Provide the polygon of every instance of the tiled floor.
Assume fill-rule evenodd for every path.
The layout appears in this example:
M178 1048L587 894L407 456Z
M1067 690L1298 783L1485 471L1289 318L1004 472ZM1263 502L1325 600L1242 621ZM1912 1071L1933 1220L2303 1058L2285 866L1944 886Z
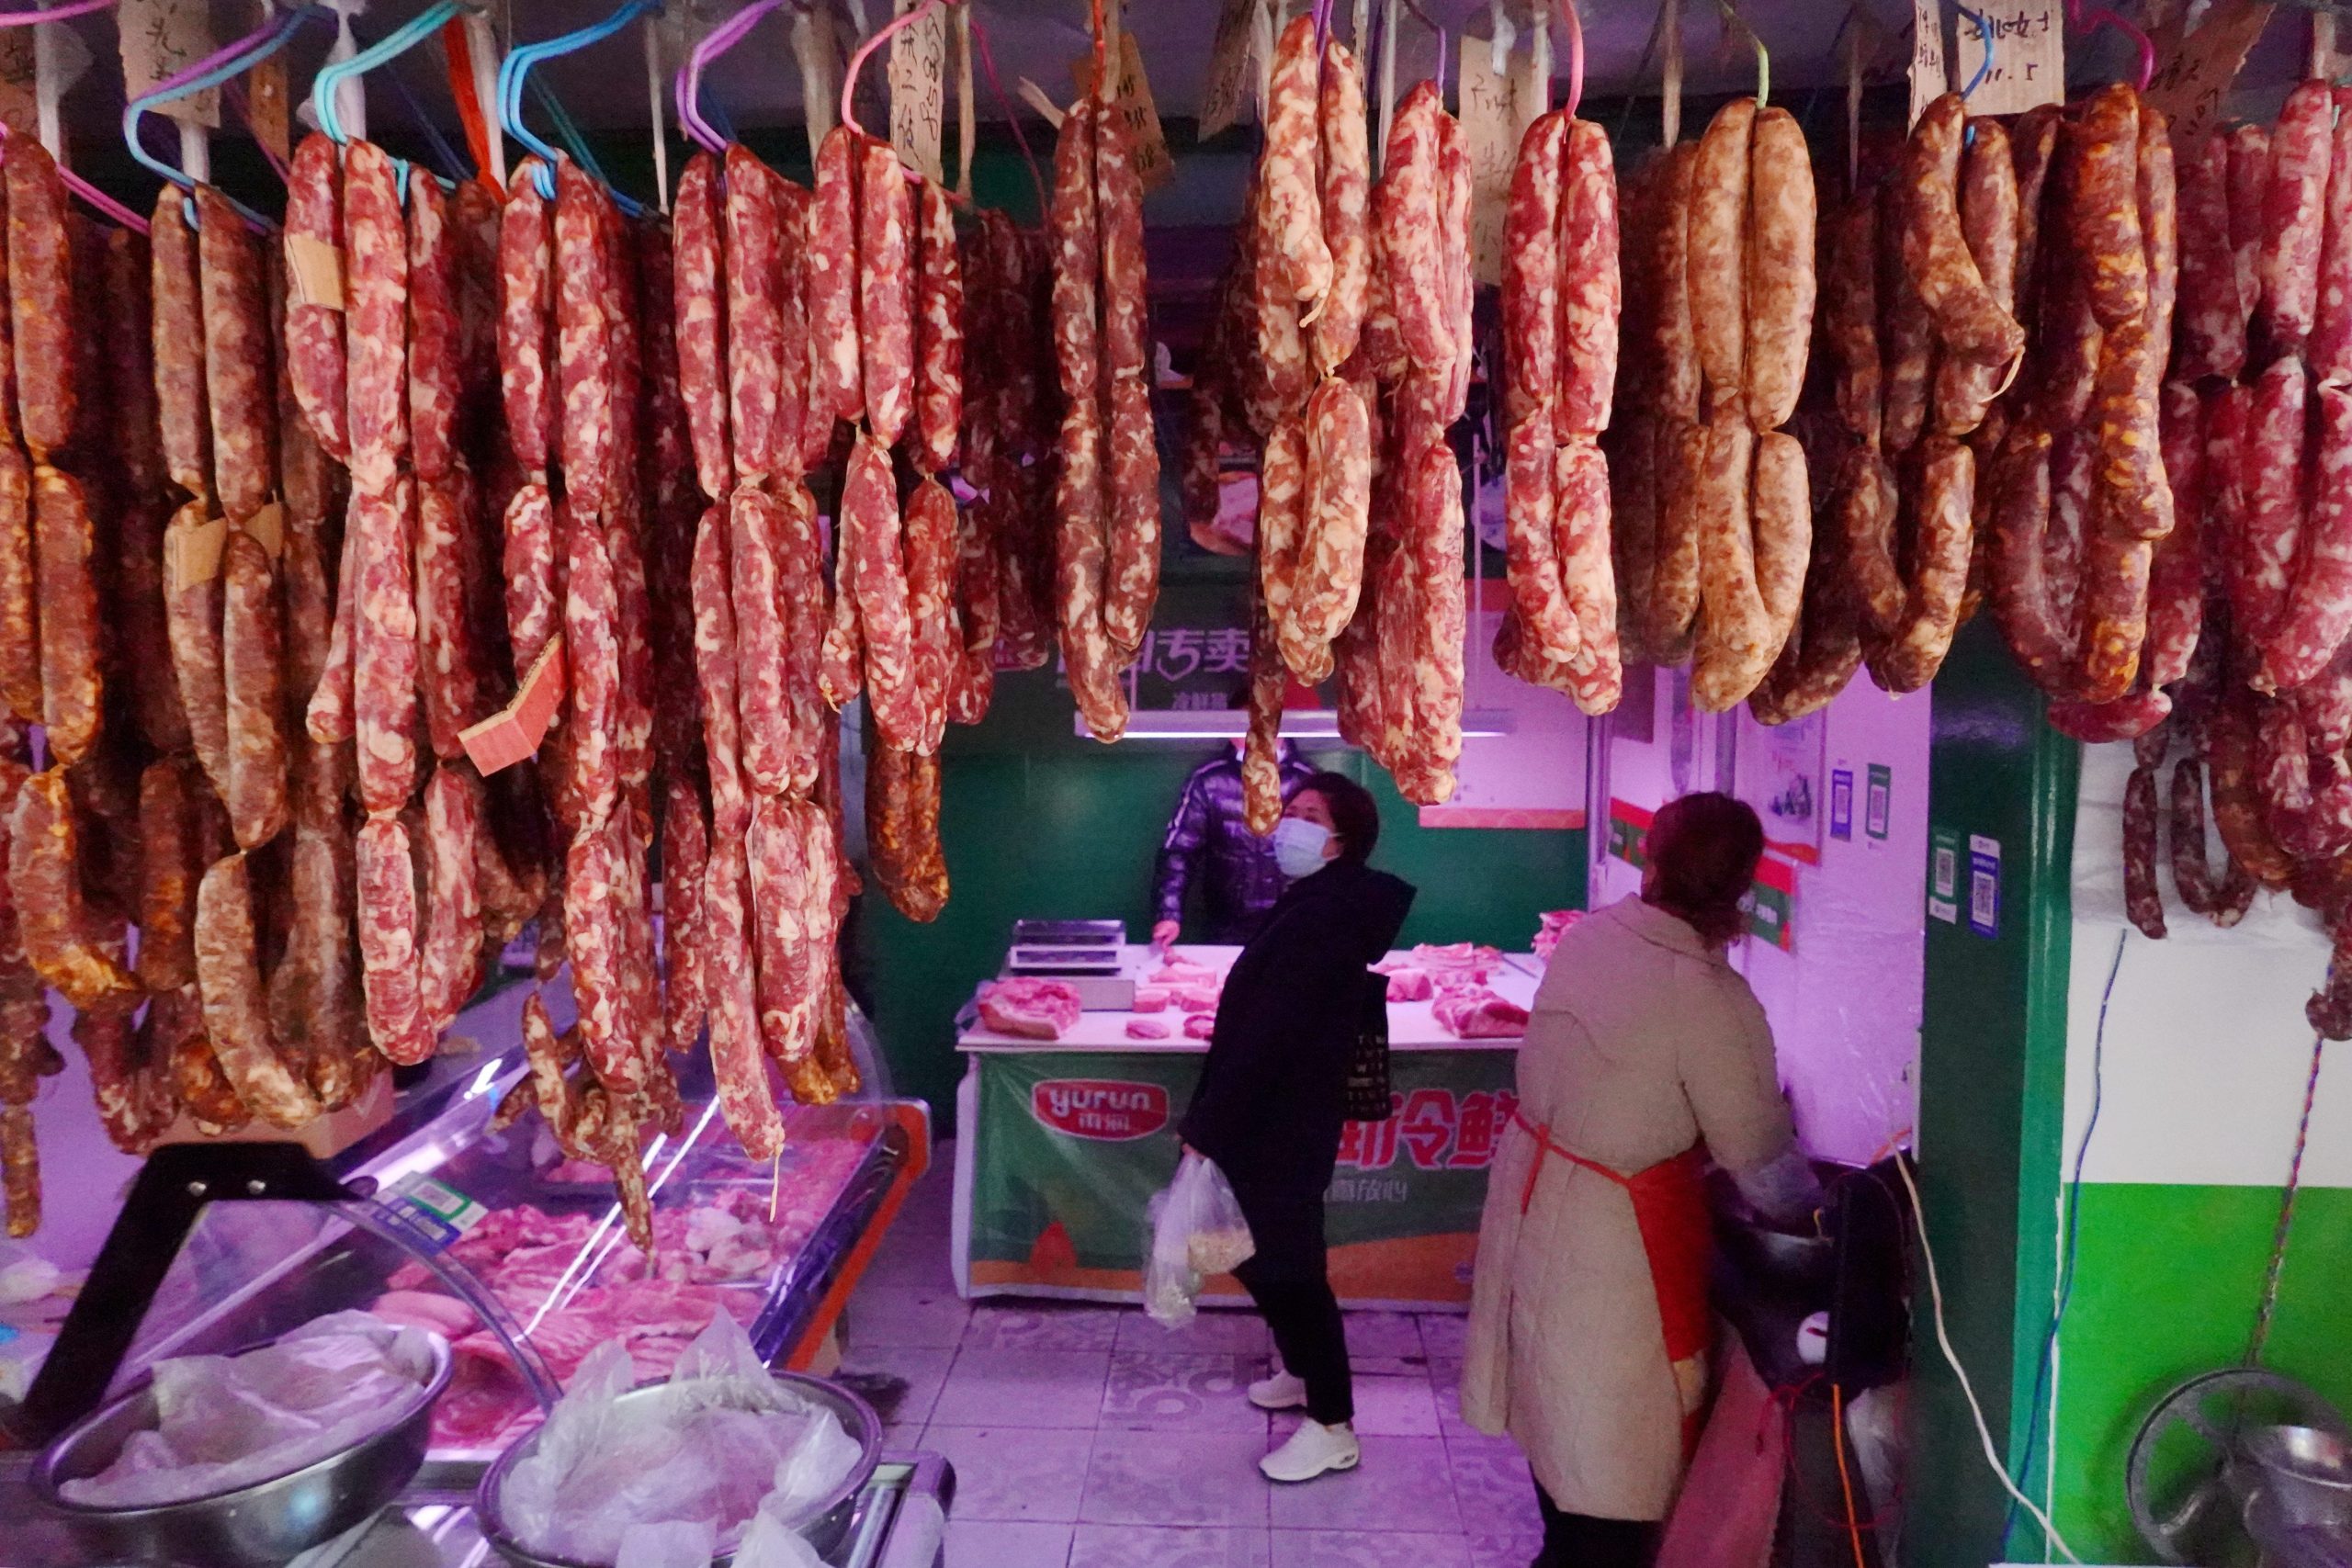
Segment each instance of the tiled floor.
M1297 1419L1267 1416L1249 1405L1242 1391L1266 1370L1269 1344L1261 1323L1250 1314L1217 1310L1172 1333L1134 1311L1025 1303L966 1304L955 1295L947 1268L951 1156L944 1151L884 1242L846 1318L843 1372L876 1404L895 1447L938 1450L956 1465L960 1484L949 1525L946 1568L1525 1568L1537 1548L1533 1486L1515 1446L1471 1431L1455 1406L1463 1347L1461 1319L1448 1315L1352 1314L1349 1327L1364 1459L1359 1471L1291 1489L1265 1483L1255 1462Z

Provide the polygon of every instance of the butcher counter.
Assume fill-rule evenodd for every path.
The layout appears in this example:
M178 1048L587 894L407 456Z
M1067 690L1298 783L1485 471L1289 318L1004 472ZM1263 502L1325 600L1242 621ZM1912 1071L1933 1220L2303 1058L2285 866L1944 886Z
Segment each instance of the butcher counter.
M994 1032L980 1021L977 999L958 1018L958 1043L967 1064L957 1092L953 1257L958 1288L966 1296L1022 1295L1138 1303L1148 1201L1171 1176L1180 1152L1174 1125L1189 1100L1207 1043L1186 1033L1177 1000L1163 1011L1087 1010L1054 1041ZM1346 1305L1425 1309L1465 1306L1487 1173L1512 1110L1517 1038L1460 1039L1442 1028L1427 999L1389 1002L1393 1116L1384 1122L1347 1124L1329 1199L1331 1280ZM1520 1009L1531 1005L1543 964L1525 953L1487 962L1486 987ZM1223 976L1238 948L1186 945L1172 956ZM1122 969L1141 979L1159 965L1148 948L1125 949ZM1128 1025L1140 1018L1166 1026L1166 1038L1131 1039ZM1212 1280L1204 1297L1242 1298L1236 1280ZM1413 953L1396 953L1393 963L1413 964Z

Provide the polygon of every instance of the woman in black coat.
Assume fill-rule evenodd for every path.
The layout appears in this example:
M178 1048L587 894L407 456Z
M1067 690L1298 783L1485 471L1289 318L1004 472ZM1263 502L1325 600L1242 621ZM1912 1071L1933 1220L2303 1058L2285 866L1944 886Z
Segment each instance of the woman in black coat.
M1291 883L1227 976L1208 1054L1181 1132L1186 1145L1215 1161L1230 1181L1256 1244L1256 1255L1235 1271L1270 1325L1283 1369L1249 1391L1253 1403L1271 1410L1304 1407L1307 1417L1295 1436L1261 1464L1272 1480L1301 1482L1359 1463L1343 1320L1328 1276L1324 1205L1341 1136L1346 1077L1372 985L1367 971L1395 942L1414 897L1413 886L1366 863L1378 838L1378 808L1367 791L1345 775L1323 772L1300 785L1274 835L1277 858Z

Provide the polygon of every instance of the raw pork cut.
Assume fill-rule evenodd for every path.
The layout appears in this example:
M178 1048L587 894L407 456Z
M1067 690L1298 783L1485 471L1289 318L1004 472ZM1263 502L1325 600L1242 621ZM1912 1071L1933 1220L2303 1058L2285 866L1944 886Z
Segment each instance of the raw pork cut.
M1078 1023L1082 1009L1077 989L1062 982L1024 976L1017 976L981 985L978 1005L983 1025L994 1032L1024 1038L1056 1041Z

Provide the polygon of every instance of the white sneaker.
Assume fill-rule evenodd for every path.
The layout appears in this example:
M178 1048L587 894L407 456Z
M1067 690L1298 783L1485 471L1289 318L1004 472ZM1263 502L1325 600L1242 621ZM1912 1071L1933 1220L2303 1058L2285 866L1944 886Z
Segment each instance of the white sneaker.
M1304 1381L1286 1371L1277 1370L1271 1377L1252 1383L1248 1390L1248 1397L1252 1404L1263 1410L1276 1412L1305 1408L1306 1402L1306 1389Z
M1261 1471L1272 1481L1286 1483L1302 1483L1329 1472L1353 1470L1361 1461L1360 1443L1351 1425L1326 1426L1308 1419L1283 1446L1261 1461Z

